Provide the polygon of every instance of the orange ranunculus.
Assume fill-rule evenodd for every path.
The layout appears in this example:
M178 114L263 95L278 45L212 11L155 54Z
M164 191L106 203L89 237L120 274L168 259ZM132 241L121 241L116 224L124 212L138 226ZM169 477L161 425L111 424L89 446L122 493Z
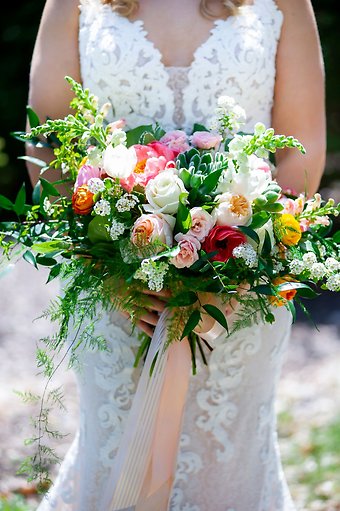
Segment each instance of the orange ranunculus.
M269 299L271 304L278 307L286 304L286 302L292 300L295 296L297 291L293 287L295 282L291 277L287 275L288 276L279 277L275 278L272 282L273 286L277 286L284 283L292 283L291 287L288 289L278 291L278 296L270 296Z
M87 185L79 186L72 196L72 203L73 209L75 213L81 215L85 215L91 212L93 205L93 198L94 194L90 192Z
M300 241L301 237L301 231L300 224L292 214L288 213L284 213L279 215L274 224L275 231L277 236L282 243L287 246L291 246L295 245Z

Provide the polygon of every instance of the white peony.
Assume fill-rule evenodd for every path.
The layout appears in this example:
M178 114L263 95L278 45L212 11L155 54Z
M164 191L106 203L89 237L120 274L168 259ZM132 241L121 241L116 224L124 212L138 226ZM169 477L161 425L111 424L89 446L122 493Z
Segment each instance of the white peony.
M146 212L159 213L173 214L177 213L179 204L179 198L182 193L186 192L183 182L179 177L175 175L173 171L168 170L160 173L153 179L148 182L145 189L146 198L149 204L143 206Z
M216 197L217 205L212 212L212 217L216 224L222 226L231 226L246 225L252 217L252 209L251 204L245 196L237 194L232 194L227 192Z
M110 177L115 178L124 179L128 178L133 171L137 163L137 158L136 153L133 147L129 148L122 144L115 146L109 145L104 152L103 157L103 166L105 171Z

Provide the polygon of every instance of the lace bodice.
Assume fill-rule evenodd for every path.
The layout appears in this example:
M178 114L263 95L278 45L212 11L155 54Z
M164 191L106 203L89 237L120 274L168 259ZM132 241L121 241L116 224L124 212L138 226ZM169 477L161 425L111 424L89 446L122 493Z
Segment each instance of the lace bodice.
M276 51L283 17L273 0L254 0L254 4L242 7L239 15L216 21L207 40L195 51L191 66L183 68L171 68L163 66L161 54L150 41L141 21L132 22L112 11L110 6L101 4L99 0L82 0L80 10L79 46L83 84L98 96L100 104L111 101L116 118L125 118L129 127L157 121L167 129L183 128L189 131L194 122L207 125L214 112L217 97L222 94L233 96L249 115L245 130L251 131L255 122L261 121L269 127L274 93ZM173 511L294 511L281 467L276 435L275 410L275 392L290 326L290 315L283 307L275 311L276 319L275 325L261 324L238 332L226 340L223 336L217 339L207 367L199 366L197 375L191 378L187 399L175 480L170 507ZM48 498L43 501L38 511L108 511L100 508L99 502L122 437L140 374L133 366L134 358L139 343L114 316L101 319L96 333L105 336L109 347L108 353L84 352L82 356L83 370L79 377L81 423L79 433L62 466L57 480Z
M82 80L99 98L100 102L111 101L116 118L126 118L129 127L144 123L160 122L166 129L181 128L188 130L196 122L208 125L213 115L217 97L223 94L233 96L246 111L248 118L245 129L251 131L255 122L260 121L269 127L273 98L276 50L282 22L282 14L273 0L255 0L252 5L243 6L239 15L230 17L225 20L216 20L207 40L196 49L191 66L182 68L166 68L162 62L162 55L149 39L142 20L132 22L112 11L111 6L101 4L99 0L82 0L80 19L79 40Z

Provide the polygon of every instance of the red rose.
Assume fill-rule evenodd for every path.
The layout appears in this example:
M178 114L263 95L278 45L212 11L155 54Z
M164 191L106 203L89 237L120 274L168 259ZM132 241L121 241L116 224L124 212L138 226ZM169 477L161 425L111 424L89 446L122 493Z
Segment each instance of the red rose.
M215 226L209 233L201 247L208 253L217 251L219 252L212 257L211 256L211 260L214 261L226 262L229 258L233 257L232 253L235 247L239 246L241 244L246 242L246 237L242 232L235 228L227 226Z

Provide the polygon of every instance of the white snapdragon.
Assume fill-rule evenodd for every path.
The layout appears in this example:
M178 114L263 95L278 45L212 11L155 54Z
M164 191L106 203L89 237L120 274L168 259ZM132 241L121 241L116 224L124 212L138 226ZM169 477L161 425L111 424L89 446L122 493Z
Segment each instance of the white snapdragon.
M311 278L316 280L320 280L325 276L327 271L325 265L322 263L316 262L315 264L314 262L310 268L310 272Z
M105 191L105 185L103 181L99 178L90 178L87 184L88 186L89 191L94 194Z
M215 112L218 120L219 125L219 129L225 130L225 128L229 129L231 133L235 133L240 131L241 126L245 124L246 120L246 115L245 111L241 106L236 103L234 98L227 96L220 96L217 101L217 107Z
M109 215L111 211L111 207L109 202L107 200L103 199L101 199L95 204L94 209L95 213L100 216L105 216Z
M133 277L147 283L150 290L158 292L162 290L164 283L164 278L168 270L169 266L166 262L157 262L150 259L146 259L142 261L141 266L135 273Z
M325 265L328 271L331 272L335 272L339 270L340 270L340 262L336 260L336 259L332 257L328 257L325 261Z
M300 275L305 269L305 265L303 261L298 259L294 259L289 263L290 272L295 275Z
M253 247L248 243L243 243L234 248L232 253L235 258L243 259L245 263L248 267L252 268L257 266L258 260L257 254Z
M115 241L119 238L119 236L123 234L126 228L126 226L122 223L118 221L115 219L114 218L110 227L108 227L108 231L112 240Z
M116 208L118 212L123 213L123 212L127 212L134 208L139 201L137 196L132 194L124 194L121 198L117 200L116 204Z
M337 274L333 274L329 276L326 282L326 286L328 290L336 292L340 291L340 275L338 272Z
M303 261L305 265L306 268L310 268L311 265L317 262L317 258L315 253L313 252L308 252L303 255Z

